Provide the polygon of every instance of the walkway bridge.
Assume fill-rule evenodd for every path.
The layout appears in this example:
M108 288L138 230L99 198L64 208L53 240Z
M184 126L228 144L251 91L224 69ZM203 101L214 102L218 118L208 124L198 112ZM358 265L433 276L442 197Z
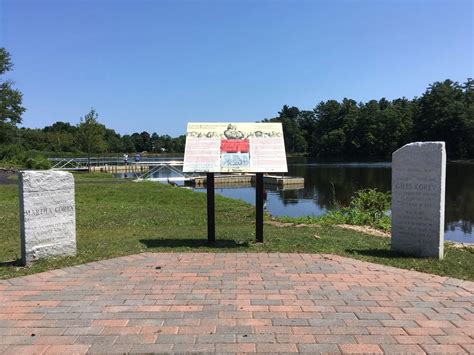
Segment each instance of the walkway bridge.
M130 161L126 162L120 157L91 157L90 159L86 158L48 158L53 165L51 170L70 171L84 171L99 172L119 174L130 174L140 180L148 179L158 181L168 180L179 181L184 181L188 179L188 175L182 172L183 158L144 158L139 161ZM154 178L153 176L159 175L167 172L167 177Z
M206 176L200 176L196 174L183 173L182 169L183 165L183 158L152 158L145 157L137 162L134 161L125 163L122 157L91 157L89 161L87 158L48 158L53 164L52 170L75 171L83 171L100 172L118 174L123 174L127 177L131 177L139 181L180 182L186 185L196 187L204 187L206 184ZM225 187L244 187L253 186L255 182L255 174L216 174L215 181L216 186ZM304 178L296 177L273 175L265 175L264 180L265 186L269 188L273 187L279 190L294 189L302 189L304 186Z

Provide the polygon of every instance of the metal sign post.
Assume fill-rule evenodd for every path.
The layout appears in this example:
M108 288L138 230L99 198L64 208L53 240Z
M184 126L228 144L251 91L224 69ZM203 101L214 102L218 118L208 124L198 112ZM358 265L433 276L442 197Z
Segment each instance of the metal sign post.
M263 173L256 173L256 242L263 243L263 217L264 195L264 186Z
M263 173L283 173L288 171L284 141L283 127L281 122L262 122L258 123L240 122L235 123L227 122L192 122L187 125L185 152L183 166L183 173L207 173L207 202L208 224L208 243L214 243L216 238L215 233L215 210L214 173L256 173L256 241L263 243L263 211L266 198L264 187L264 180Z
M206 185L207 189L207 204L208 226L208 243L215 243L215 202L214 179L214 173L207 173Z

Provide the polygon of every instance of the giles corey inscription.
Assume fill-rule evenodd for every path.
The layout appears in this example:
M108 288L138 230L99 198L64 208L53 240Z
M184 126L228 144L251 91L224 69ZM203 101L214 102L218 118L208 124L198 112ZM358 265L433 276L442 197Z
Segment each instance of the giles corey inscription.
M20 199L20 218L22 262L25 266L29 262L42 258L57 256L76 255L76 224L75 215L74 182L72 174L58 171L24 171L19 173Z
M396 151L392 155L392 250L423 257L434 257L442 259L444 252L445 185L446 169L446 154L444 142L414 142L406 145Z

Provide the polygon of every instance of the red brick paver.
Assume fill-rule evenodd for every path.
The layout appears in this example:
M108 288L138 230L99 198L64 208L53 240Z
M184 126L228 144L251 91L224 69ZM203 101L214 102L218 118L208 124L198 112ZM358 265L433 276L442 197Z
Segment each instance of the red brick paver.
M380 353L409 352L419 353L472 352L474 348L474 283L378 265L332 255L241 253L147 253L71 267L14 279L0 281L0 353L15 354L138 352L234 352Z

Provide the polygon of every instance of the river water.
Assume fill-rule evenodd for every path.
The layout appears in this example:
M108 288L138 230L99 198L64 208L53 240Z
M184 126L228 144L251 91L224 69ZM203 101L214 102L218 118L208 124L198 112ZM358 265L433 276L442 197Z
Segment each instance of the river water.
M317 216L336 206L347 206L355 191L365 188L376 188L380 191L389 192L391 188L391 163L320 164L308 158L288 158L288 175L304 177L305 181L304 189L279 191L268 191L267 204L267 211L274 216ZM446 190L445 229L445 239L465 243L474 243L474 163L447 163ZM237 198L253 204L255 203L255 191L253 187L247 188L216 188L216 193L233 198ZM205 191L205 189L194 189L198 191Z

